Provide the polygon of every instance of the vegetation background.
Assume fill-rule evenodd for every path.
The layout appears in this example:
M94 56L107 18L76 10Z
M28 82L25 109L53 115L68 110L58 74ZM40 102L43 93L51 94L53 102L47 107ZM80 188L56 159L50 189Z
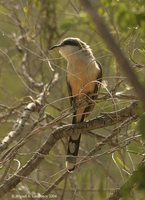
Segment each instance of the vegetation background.
M81 4L79 0L0 0L0 138L3 146L6 140L10 142L1 150L0 173L0 193L3 199L48 199L99 200L108 199L126 183L133 174L144 158L144 149L145 117L142 106L135 92L133 87L129 84L128 79L121 71L113 55L99 35L94 24ZM80 148L79 159L84 157L97 145L110 135L117 132L115 137L106 141L93 156L89 157L82 165L78 165L74 173L70 174L65 173L65 160L67 144L67 137L60 138L47 155L43 156L44 158L28 175L20 177L19 184L13 185L11 181L11 188L7 183L7 192L2 189L6 184L5 180L10 180L27 164L33 155L36 155L41 146L55 130L64 125L71 124L72 110L69 104L66 80L66 61L59 55L57 51L50 52L49 48L65 37L77 37L89 44L92 49L96 59L102 63L103 73L103 84L95 108L87 120L92 120L105 112L107 116L111 118L110 112L116 112L136 102L137 106L134 107L133 115L127 116L125 120L116 121L109 126L105 126L94 130L87 134L83 134ZM93 6L99 14L103 17L111 32L114 38L130 61L138 79L145 86L145 0L134 0L130 1L122 0L107 0L92 1ZM134 186L134 181L130 182L131 188L124 195L123 199L128 199L141 200L145 199L145 172L140 172L136 180L139 181ZM120 198L115 196L111 198L118 199ZM12 134L7 138L8 134Z

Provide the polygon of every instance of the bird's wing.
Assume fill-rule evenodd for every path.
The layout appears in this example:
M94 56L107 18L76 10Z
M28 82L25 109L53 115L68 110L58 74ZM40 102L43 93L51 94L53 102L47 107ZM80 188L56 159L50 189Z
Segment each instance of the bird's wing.
M99 74L97 74L95 87L94 90L93 95L91 94L87 94L88 97L89 95L89 99L90 97L93 101L97 99L98 95L98 91L101 85L102 79L102 68L101 64L97 61L96 60L97 65L98 65L100 70ZM95 105L91 100L89 103L88 101L88 106L86 107L84 112L85 114L83 115L82 120L87 116L89 115L89 114L93 109Z
M70 98L70 102L71 106L73 103L73 99L74 99L72 95L72 90L69 82L67 78L66 77L67 81L68 93Z

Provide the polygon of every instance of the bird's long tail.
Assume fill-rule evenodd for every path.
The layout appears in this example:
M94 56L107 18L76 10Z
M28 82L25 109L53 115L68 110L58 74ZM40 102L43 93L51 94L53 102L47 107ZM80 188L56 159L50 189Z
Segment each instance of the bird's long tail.
M66 167L69 172L73 172L73 171L75 168L76 161L77 159L77 154L78 156L80 142L81 136L80 130L76 130L76 131L73 135L69 137L68 146L67 152L66 163ZM76 124L76 123L82 122L84 117L82 117L79 121L79 122L76 120L76 116L74 116L72 122L72 124Z

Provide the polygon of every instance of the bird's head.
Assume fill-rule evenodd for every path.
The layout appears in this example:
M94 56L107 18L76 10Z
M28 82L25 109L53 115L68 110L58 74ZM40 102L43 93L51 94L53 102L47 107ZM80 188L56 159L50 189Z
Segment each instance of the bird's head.
M89 46L85 44L87 43L85 43L78 38L68 37L70 38L66 38L59 43L51 47L49 50L54 50L52 49L58 48L59 50L59 52L64 58L69 59L69 57L71 57L79 54L85 49Z

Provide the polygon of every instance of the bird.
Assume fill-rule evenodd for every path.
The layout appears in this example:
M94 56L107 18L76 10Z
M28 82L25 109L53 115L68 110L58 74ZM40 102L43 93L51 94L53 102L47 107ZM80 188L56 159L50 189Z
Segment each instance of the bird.
M77 124L83 122L86 117L93 109L95 105L95 102L98 96L98 92L101 85L102 79L102 67L100 63L96 60L90 47L90 46L80 39L73 37L69 37L64 39L56 45L52 46L49 50L58 49L61 55L67 62L67 71L66 80L68 88L68 92L70 97L70 103L73 108L72 124ZM66 167L69 173L74 171L76 165L80 142L81 136L81 130L77 130L75 133L69 136L68 143L66 161Z

